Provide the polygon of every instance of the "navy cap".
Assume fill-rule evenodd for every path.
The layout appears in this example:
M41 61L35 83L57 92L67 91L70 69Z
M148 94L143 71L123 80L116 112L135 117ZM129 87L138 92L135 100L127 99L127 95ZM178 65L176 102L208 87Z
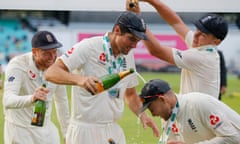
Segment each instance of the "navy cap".
M152 79L154 80L150 80L148 83L147 82L144 86L141 91L141 92L140 96L143 101L143 105L140 111L140 113L146 110L152 101L156 100L157 99L159 94L163 94L167 93L171 89L168 83L162 80L158 79Z
M129 11L125 11L124 13L123 11L117 19L116 24L119 24L129 29L130 32L141 39L147 40L147 37L145 33L146 31L146 25L142 17L139 15L133 12Z
M56 48L58 48L62 47L62 44L59 42L57 40L53 34L51 32L47 31L40 31L36 32L32 39L32 47L37 48L39 48L45 50Z
M228 25L226 21L226 20L222 19L224 18L220 16L215 14L207 14L194 23L197 28L201 31L205 33L214 35L217 38L223 40L226 36L228 32Z

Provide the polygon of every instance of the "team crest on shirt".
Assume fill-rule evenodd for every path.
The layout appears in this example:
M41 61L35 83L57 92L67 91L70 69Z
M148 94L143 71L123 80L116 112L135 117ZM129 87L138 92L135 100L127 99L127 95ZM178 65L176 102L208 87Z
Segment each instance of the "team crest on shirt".
M179 130L176 124L173 124L171 129L172 133L176 133L175 134L179 132Z
M106 64L106 54L104 53L102 53L99 55L98 62L104 65Z
M28 74L31 80L32 78L33 80L37 78L37 74L32 70L30 70L29 69Z
M180 131L179 128L175 122L173 125L172 123L171 132L174 136L179 136L180 135Z
M218 128L222 123L222 122L219 116L217 115L211 114L209 117L210 122L209 120L210 124L211 125L212 125L214 129Z

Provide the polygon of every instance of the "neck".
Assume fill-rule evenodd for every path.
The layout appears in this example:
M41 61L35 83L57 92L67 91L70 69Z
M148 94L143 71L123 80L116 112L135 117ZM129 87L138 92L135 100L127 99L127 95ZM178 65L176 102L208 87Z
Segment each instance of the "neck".
M111 47L113 52L114 57L117 57L120 53L120 51L119 51L115 42L115 35L111 32L109 32L108 35L110 42Z
M177 98L174 92L170 91L168 93L169 102L172 109L174 108L177 102Z
M33 60L37 69L41 71L43 71L47 68L42 67L40 64L39 65L33 56L32 58Z

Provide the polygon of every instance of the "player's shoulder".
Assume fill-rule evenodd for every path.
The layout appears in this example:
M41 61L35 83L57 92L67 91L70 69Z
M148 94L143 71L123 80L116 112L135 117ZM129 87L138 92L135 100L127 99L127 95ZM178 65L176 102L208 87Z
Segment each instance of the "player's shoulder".
M32 53L30 52L28 53L22 54L14 57L9 61L8 65L13 65L18 66L16 65L22 66L28 63L29 62L29 58L33 59L32 58Z
M186 99L186 100L191 102L192 103L205 103L207 101L212 101L212 100L214 97L204 93L196 92L191 92L189 93L181 95Z

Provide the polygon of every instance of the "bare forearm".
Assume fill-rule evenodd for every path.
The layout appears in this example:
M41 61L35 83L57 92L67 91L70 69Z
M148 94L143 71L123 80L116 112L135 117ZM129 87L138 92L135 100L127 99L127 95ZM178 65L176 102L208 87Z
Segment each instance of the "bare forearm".
M148 2L150 4L156 9L159 14L166 22L167 23L178 33L180 37L184 40L187 33L190 29L187 26L177 14L177 13L173 11L173 10L160 0L142 0Z
M139 112L139 111L141 107L142 106L141 101L136 92L134 92L135 88L130 88L132 89L127 89L125 95L125 101L130 110L138 116Z
M162 2L160 1L162 0L153 0L148 2L157 10L159 14L168 24L173 25L178 23L182 23L182 20L181 19L172 9Z
M53 65L49 68L48 69L45 74L45 79L48 81L58 84L75 85L77 84L76 79L77 79L77 75L70 73L67 71L55 65Z
M157 39L155 37L150 31L148 28L146 34L147 34L148 40L145 40L144 43L148 50L150 54L158 58L168 62L172 64L175 64L172 53L172 48L170 47L165 46L161 45Z

